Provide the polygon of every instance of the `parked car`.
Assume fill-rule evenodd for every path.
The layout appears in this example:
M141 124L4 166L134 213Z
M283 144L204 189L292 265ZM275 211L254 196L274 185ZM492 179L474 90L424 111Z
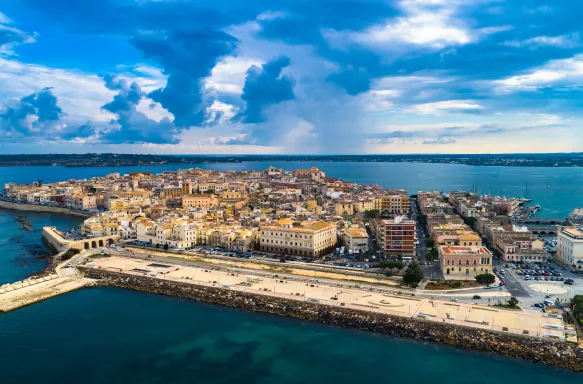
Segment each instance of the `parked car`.
M474 299L481 299L481 296L477 295L475 295L471 298Z

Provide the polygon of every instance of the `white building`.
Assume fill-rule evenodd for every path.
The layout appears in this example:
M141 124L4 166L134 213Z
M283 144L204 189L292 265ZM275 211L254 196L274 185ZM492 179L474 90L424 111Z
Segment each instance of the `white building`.
M557 258L562 262L574 268L583 270L583 228L579 227L560 227L557 237Z

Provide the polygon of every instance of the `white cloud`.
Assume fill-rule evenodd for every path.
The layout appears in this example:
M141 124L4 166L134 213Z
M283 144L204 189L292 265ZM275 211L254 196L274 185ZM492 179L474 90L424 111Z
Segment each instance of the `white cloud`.
M213 69L210 77L205 80L205 88L219 93L232 94L238 95L242 93L243 88L247 71L250 66L255 65L260 66L263 62L259 59L248 57L237 57L233 56L226 58L217 64Z
M468 44L482 39L491 34L509 30L510 26L494 26L473 30L457 13L458 9L467 3L462 1L450 0L402 0L399 4L404 16L388 19L382 24L376 25L360 32L328 30L323 31L324 36L333 47L342 48L348 43L355 43L368 46L374 49L389 52L396 50L395 44L418 46L435 49L441 49L448 46L456 46Z
M507 46L519 48L522 47L528 47L532 48L544 46L551 46L563 48L569 48L577 46L581 43L580 39L580 35L577 31L577 33L555 36L538 36L521 41L512 40L503 42L502 44Z
M17 46L23 44L27 44L35 42L36 38L36 34L30 34L16 28L8 26L2 24L7 24L11 22L6 16L0 13L0 34L7 37L7 42L0 44L0 56L14 56L15 54L12 50Z
M111 101L116 93L106 88L103 79L97 75L84 73L79 71L57 69L39 65L28 64L0 57L0 83L4 85L0 90L0 105L4 105L47 87L52 88L52 92L58 99L58 104L67 115L65 119L70 124L80 124L90 121L97 123L108 123L115 115L101 109L103 105ZM153 119L158 121L165 117L174 118L171 114L149 98L145 98L138 104L137 109ZM140 77L130 73L122 73L120 77L137 82L144 91L150 91L165 85L165 77L158 78L152 77Z
M285 17L286 16L284 12L280 11L266 11L264 12L263 12L257 16L257 20L267 21Z
M428 103L413 105L410 109L410 111L422 114L439 114L441 113L466 111L477 110L483 109L484 107L471 100L448 100L438 102Z
M230 104L224 103L217 100L214 100L212 104L208 107L206 111L208 115L207 122L226 123L228 122L237 114L238 108Z
M578 85L583 79L583 55L580 54L568 59L553 60L540 67L532 69L524 74L513 76L503 79L491 82L495 89L501 92L509 92L522 90L533 91L543 87L558 85Z
M0 24L9 24L13 21L11 19L6 16L6 15L1 12L0 13Z

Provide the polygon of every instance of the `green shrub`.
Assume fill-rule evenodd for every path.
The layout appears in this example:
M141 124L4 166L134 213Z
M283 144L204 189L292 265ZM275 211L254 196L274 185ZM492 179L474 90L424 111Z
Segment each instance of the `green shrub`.
M61 255L61 260L65 261L70 259L77 254L80 253L80 250L73 248L69 248L66 252Z
M494 283L495 279L495 276L491 274L487 273L485 274L480 274L475 276L476 281L481 284L490 284Z

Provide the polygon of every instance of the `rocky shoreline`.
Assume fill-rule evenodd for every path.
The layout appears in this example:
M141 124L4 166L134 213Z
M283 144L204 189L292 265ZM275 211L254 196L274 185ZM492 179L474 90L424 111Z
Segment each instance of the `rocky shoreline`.
M247 293L216 287L210 287L114 272L82 267L80 269L87 277L99 280L95 286L115 287L171 296L208 303L224 305L244 310L255 311L348 328L422 341L441 343L464 349L503 355L551 365L583 373L583 351L578 346L562 342L490 331L467 327L425 321L421 319L415 319L327 305L311 302L304 302L272 296Z

